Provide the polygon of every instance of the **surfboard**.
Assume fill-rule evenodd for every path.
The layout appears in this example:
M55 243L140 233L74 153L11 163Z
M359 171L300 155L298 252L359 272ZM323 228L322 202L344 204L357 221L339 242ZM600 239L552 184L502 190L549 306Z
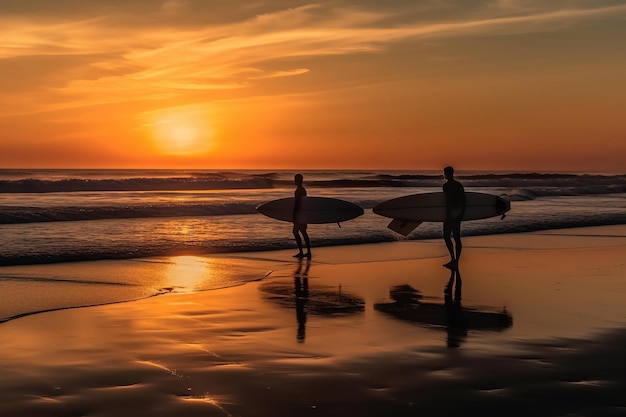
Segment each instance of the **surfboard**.
M383 202L374 207L373 211L377 214L394 219L417 221L424 222L443 222L446 217L446 207L445 194L441 192L416 194L400 197ZM502 197L491 194L474 192L466 192L466 208L462 220L465 221L483 219L502 215L510 210L510 202Z
M313 224L338 223L356 218L362 215L364 212L362 208L354 203L339 199L324 197L311 197L307 196L302 198L301 206L296 220L300 223ZM277 220L289 222L293 222L293 209L295 201L295 197L288 197L267 202L256 207L257 211L264 215Z
M442 191L404 196L382 202L373 208L374 213L394 219L387 227L406 236L423 222L443 222L446 217L446 206L445 195ZM502 197L493 194L474 192L466 192L466 208L462 220L467 221L502 216L510 210L510 201Z

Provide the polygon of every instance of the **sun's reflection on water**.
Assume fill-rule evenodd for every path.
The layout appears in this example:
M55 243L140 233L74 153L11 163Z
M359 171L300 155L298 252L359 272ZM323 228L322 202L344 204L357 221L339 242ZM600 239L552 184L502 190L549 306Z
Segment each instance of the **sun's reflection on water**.
M211 288L217 279L217 271L212 266L210 258L205 258L197 256L177 256L169 258L169 264L166 270L165 277L169 287L174 291L179 292L191 292Z

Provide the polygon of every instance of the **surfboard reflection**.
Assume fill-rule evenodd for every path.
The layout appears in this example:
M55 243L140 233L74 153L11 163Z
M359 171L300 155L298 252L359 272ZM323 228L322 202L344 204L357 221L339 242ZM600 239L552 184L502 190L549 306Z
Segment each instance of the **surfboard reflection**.
M374 305L375 309L399 319L434 328L447 330L447 347L459 347L466 340L470 330L487 331L502 331L511 327L513 322L512 315L504 308L499 310L494 308L485 307L481 308L475 307L470 308L462 306L462 279L458 269L452 269L450 277L444 291L444 304L433 302L425 302L424 297L418 290L407 284L390 287L390 298L394 301L387 303L378 303Z
M300 259L293 275L293 281L285 279L277 279L263 283L259 287L263 297L287 309L295 309L297 325L297 342L304 343L306 336L307 315L313 315L330 317L358 313L364 311L365 301L360 297L344 292L341 287L317 284L310 289L309 282L309 273L311 265L311 259Z

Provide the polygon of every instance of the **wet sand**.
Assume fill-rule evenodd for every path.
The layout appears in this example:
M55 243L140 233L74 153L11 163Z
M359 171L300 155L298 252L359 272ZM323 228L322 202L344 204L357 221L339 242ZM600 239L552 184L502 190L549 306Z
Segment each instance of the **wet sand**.
M452 272L441 265L447 261L443 241L412 241L315 249L312 262L291 259L292 251L234 254L215 257L224 270L242 268L272 274L261 280L232 288L192 293L171 293L132 302L49 312L15 319L0 325L0 416L439 416L462 415L492 416L626 416L626 225L466 238L459 272L463 283L448 287ZM117 261L116 267L123 276L125 263ZM102 264L95 263L84 266L97 270Z

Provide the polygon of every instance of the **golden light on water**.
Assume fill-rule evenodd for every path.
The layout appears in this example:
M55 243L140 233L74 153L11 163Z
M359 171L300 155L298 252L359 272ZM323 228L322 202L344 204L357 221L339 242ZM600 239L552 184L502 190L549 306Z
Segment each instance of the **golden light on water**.
M207 284L215 277L216 273L211 266L210 259L194 256L180 256L170 258L170 264L166 272L166 280L175 292L188 292L195 291L207 288Z

